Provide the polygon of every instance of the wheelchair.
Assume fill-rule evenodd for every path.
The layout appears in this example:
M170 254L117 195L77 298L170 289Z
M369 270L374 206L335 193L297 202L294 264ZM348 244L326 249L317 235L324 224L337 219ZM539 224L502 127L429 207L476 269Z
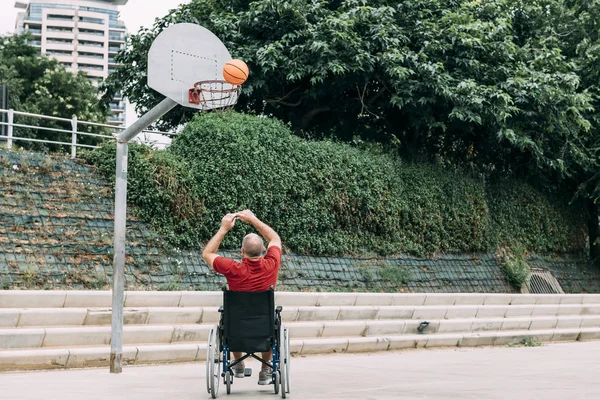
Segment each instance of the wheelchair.
M250 357L268 365L272 370L272 383L275 394L281 393L281 397L285 398L290 392L290 341L288 329L282 324L281 316L282 306L274 307L274 289L262 292L238 292L230 291L223 288L223 306L219 307L220 323L209 330L206 360L206 389L213 399L217 398L219 391L219 386L221 379L226 387L226 392L230 395L234 377L232 367ZM254 353L267 352L272 349L272 362L267 362ZM232 360L230 352L239 352L247 353L239 360ZM251 376L253 371L249 368L245 368L245 377Z

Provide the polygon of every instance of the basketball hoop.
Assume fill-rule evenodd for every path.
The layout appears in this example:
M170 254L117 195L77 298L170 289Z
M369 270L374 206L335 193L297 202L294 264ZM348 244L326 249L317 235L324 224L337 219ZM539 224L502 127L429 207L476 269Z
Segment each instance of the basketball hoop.
M193 88L189 89L188 94L188 100L190 104L199 105L201 109L214 109L218 108L223 109L229 109L235 105L241 91L241 85L233 85L223 80L203 80L195 83Z

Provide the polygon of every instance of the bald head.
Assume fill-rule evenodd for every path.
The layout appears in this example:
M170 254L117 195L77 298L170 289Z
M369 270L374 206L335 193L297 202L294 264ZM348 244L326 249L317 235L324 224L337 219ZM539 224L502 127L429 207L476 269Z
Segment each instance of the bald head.
M261 256L264 249L264 244L262 238L256 234L252 233L245 236L242 243L242 249L244 250L244 254L248 257L252 258Z

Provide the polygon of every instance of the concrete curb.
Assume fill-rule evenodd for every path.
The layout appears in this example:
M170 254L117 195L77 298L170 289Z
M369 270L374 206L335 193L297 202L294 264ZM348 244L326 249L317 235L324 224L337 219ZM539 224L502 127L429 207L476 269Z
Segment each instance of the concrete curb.
M568 341L600 340L600 328L586 328L584 329L570 329L527 331L469 333L459 334L401 335L378 337L368 337L304 339L295 339L291 341L291 351L293 355L301 355L350 352L373 352L411 348L498 346L536 346L542 343ZM93 367L107 367L110 350L109 346L62 349L9 350L0 352L0 371L55 369ZM185 344L141 345L124 347L124 364L129 365L205 361L206 343L189 343Z
M393 293L395 294L354 293L281 292L276 292L276 301L277 305L302 307L327 306L396 305L413 306L424 305L428 306L443 305L526 305L579 304L600 304L600 294L557 294L551 295L505 294L449 293L413 294ZM0 290L0 308L76 308L111 307L111 291L46 291L24 290ZM126 291L125 296L125 307L213 307L221 304L222 292L218 291L196 292L190 291L162 292Z

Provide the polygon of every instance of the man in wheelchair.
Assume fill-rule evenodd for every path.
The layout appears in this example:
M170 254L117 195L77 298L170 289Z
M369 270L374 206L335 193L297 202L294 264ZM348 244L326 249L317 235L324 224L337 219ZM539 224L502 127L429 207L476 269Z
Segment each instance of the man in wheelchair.
M226 326L225 330L234 350L251 349L261 352L263 364L259 376L258 385L272 385L274 376L272 368L273 348L262 340L241 339L237 338L236 329L242 329L247 334L250 330L252 336L258 336L262 333L268 335L273 330L273 326L280 324L279 313L282 308L278 307L277 316L269 319L267 310L265 318L248 321L244 316L248 310L255 310L269 306L273 309L273 296L272 291L276 285L281 259L281 240L278 234L269 226L261 221L249 210L226 214L222 220L220 229L206 245L202 254L205 261L217 272L225 276L229 287L229 292L225 293L225 303L227 303L228 295L231 303L235 302L240 303L234 308L227 308L229 315L224 315ZM243 222L250 224L269 242L264 256L265 249L262 238L258 234L251 233L245 236L242 243L242 262L220 256L216 253L224 237L234 226L237 219ZM250 355L243 356L242 351L233 351L234 360L231 360L231 368L235 378L243 378L245 374L245 367L244 360ZM264 292L265 296L251 297L259 300L250 300L251 296L244 297L245 292ZM270 305L268 294L271 290L270 299Z

